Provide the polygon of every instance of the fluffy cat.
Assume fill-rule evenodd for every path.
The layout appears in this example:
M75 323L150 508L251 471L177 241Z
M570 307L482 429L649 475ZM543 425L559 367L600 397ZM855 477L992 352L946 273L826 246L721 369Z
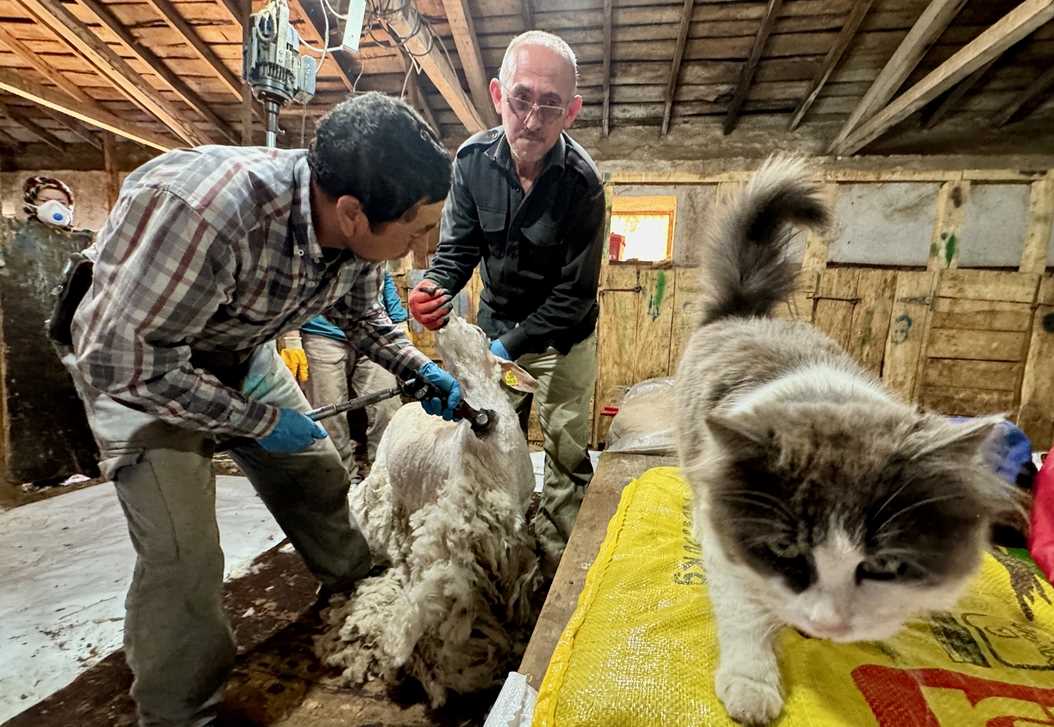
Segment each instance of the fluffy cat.
M702 320L686 348L678 372L678 451L694 496L695 533L703 546L709 592L717 622L720 657L715 690L732 718L748 724L766 724L778 717L784 704L773 638L785 624L809 636L840 642L883 639L894 635L909 618L952 606L978 566L994 514L1016 507L1016 495L984 462L985 440L1000 420L999 416L957 424L899 401L836 344L809 324L768 318L793 290L796 271L784 258L793 224L816 227L827 225L829 214L801 159L771 158L742 190L720 205L704 251Z

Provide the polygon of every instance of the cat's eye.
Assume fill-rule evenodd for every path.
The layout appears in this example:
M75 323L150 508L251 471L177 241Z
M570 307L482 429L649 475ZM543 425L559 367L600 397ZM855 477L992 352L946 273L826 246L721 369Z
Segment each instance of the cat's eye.
M788 539L778 539L767 542L767 546L770 552L778 558L783 559L791 559L798 558L801 554L801 550L797 544L792 540Z
M858 581L866 579L878 581L889 581L908 578L912 577L916 570L912 564L902 559L891 556L881 555L875 555L859 564L856 571L856 577Z

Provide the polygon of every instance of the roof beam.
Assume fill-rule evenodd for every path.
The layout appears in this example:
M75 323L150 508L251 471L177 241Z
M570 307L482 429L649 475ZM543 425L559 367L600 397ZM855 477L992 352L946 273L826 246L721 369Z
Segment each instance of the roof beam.
M405 82L408 86L411 103L417 107L426 121L439 136L443 133L421 89L416 69L402 48L395 47L396 52L402 63L404 71L407 75Z
M86 143L99 150L103 149L103 142L93 134L88 131L81 123L74 119L45 106L39 106L39 110Z
M677 41L665 94L665 102L663 118L660 132L663 137L668 133L676 91L684 56L694 8L695 0L684 0Z
M998 59L994 59L959 83L955 87L925 119L923 125L925 129L930 129L937 125L985 76Z
M995 116L992 121L996 127L1003 127L1029 103L1054 86L1054 67L1050 67L1038 77L1009 105Z
M61 139L42 127L29 117L5 104L0 101L0 112L7 116L42 141L42 142L60 152L66 151L66 144Z
M923 57L930 46L943 32L965 4L966 0L932 0L926 8L890 58L829 147L829 152L835 152L865 118L869 118L890 101Z
M443 3L454 41L467 80L472 98L484 121L490 126L496 126L499 122L497 115L494 111L488 88L489 78L482 57L473 18L466 0L444 0Z
M30 66L73 98L85 103L94 103L94 99L89 96L79 87L60 73L41 60L37 54L14 36L0 24L0 43L7 46L13 53Z
M241 14L242 15L241 9L238 6L236 0L219 0L218 4L222 10L224 10L228 17L228 19L231 23L239 26L243 26Z
M205 119L228 140L233 143L237 143L237 136L232 128L208 106L208 104L159 58L136 38L114 14L110 9L96 0L76 0L95 16L101 24L115 34L134 56L161 78L187 105Z
M766 45L768 37L775 23L782 5L782 0L769 0L747 62L742 68L736 90L723 123L723 134L728 135L736 127L741 110L748 96L752 81Z
M199 58L212 68L217 77L232 95L240 101L242 97L241 90L241 80L218 57L208 45L199 37L191 26L178 12L168 0L143 0L149 5L155 9L179 38L189 46Z
M17 150L21 144L17 139L0 128L0 147L5 147L15 149Z
M59 0L18 0L27 11L73 47L108 78L123 93L144 106L178 136L188 143L194 145L207 141L191 126L183 121L183 113L163 98L114 51L71 14Z
M854 38L873 4L874 0L856 0L834 44L824 59L810 85L808 90L799 103L788 125L788 130L792 131L796 129L818 97L825 84L837 68L845 52Z
M436 42L431 42L422 29L426 27L419 16L415 3L407 1L399 11L387 16L385 20L390 32L402 39L408 51L416 57L417 61L471 135L487 128L469 96L461 86L457 74Z
M329 47L329 39L323 39L321 33L308 13L301 0L289 0L289 6L291 18L299 18L307 29L310 43L322 48ZM331 60L336 69L336 71L347 91L353 92L355 87L354 82L334 53L327 53L326 58L327 63ZM321 66L317 71L321 73Z
M25 78L23 74L0 68L0 89L65 114L85 123L114 133L141 144L163 151L171 150L178 145L171 140L118 118L95 105L88 106Z
M604 35L603 56L603 96L602 129L604 137L609 136L610 128L611 75L612 49L613 0L604 0L604 24L603 31Z
M1054 17L1054 0L1025 0L1010 12L871 118L850 135L838 150L838 154L851 154L865 146L967 76L999 56L1009 48Z

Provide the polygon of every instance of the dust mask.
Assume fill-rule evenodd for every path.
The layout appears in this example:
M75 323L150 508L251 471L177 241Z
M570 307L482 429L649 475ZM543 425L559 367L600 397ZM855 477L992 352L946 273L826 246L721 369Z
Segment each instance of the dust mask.
M36 206L36 216L40 221L53 226L67 228L72 227L73 221L73 210L58 200L50 200Z

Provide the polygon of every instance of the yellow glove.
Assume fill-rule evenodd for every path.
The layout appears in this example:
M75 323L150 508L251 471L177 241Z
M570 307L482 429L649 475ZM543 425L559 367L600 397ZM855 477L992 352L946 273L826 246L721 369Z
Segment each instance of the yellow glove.
M285 347L280 352L280 356L287 367L299 383L306 383L309 378L309 372L308 361L305 350L300 347Z

